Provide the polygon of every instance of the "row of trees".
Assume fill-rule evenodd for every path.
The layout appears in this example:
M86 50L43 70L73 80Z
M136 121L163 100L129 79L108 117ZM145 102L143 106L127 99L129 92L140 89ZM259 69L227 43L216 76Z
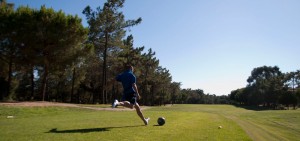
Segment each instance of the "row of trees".
M232 91L229 96L219 96L206 94L200 89L195 90L187 89L180 89L181 83L172 81L172 77L169 70L159 65L159 59L155 58L155 53L151 48L145 52L145 47L134 47L134 37L126 34L127 29L141 23L142 19L138 18L134 20L126 20L123 14L120 10L123 6L125 0L108 0L102 7L98 7L95 11L88 6L83 10L89 26L84 28L79 17L71 15L67 15L62 11L55 11L51 8L47 8L43 6L38 10L27 7L19 7L15 11L12 4L7 4L5 0L1 0L0 9L0 100L41 100L80 103L109 103L116 98L120 98L122 93L122 86L114 80L115 76L119 73L123 71L124 66L130 64L134 66L138 85L142 98L140 102L145 105L161 105L167 103L186 103L207 104L230 103L229 99L239 104L250 105L256 105L275 106L279 104L296 105L300 101L299 86L300 76L299 71L282 74L278 67L264 67L255 68L247 81L249 84L244 88Z
M113 99L121 97L122 87L114 79L117 74L123 71L123 67L130 64L135 66L135 73L138 79L138 84L142 97L141 104L150 105L155 105L169 103L191 103L196 102L189 95L193 95L193 90L180 90L181 83L177 82L172 82L172 78L169 70L159 65L159 60L155 57L155 53L151 48L146 52L143 47L134 47L134 39L132 35L126 36L126 30L130 27L140 24L142 20L141 18L134 20L125 20L123 13L119 10L123 7L125 0L108 0L102 7L98 7L95 12L88 6L82 11L86 16L89 26L86 28L82 26L81 19L76 16L67 15L62 11L55 11L51 8L47 8L43 6L38 10L27 7L19 7L15 11L12 4L7 4L5 0L1 0L0 17L0 68L0 100L39 100L82 103L110 103Z
M190 89L182 89L180 93L180 98L178 99L183 101L179 101L176 103L180 103L195 104L230 104L230 100L227 95L218 96L214 94L205 94L203 90L199 89L194 90Z
M0 12L0 55L1 53L0 64L1 68L0 75L1 91L0 96L0 100L5 100L9 99L18 100L41 100L84 103L109 103L112 99L120 97L122 90L120 84L114 81L114 77L123 70L123 66L130 64L135 66L135 73L138 79L138 83L143 99L142 103L152 105L171 101L171 91L176 92L180 89L180 83L172 82L172 77L167 69L159 66L159 60L155 57L155 53L151 48L147 51L144 51L144 47L133 47L134 40L132 35L125 37L127 28L134 26L141 23L141 18L134 20L125 20L123 13L119 11L123 6L125 0L109 0L102 6L93 11L88 5L83 11L87 18L89 28L82 27L81 19L76 16L67 15L60 11L56 12L51 8L49 9L43 6L38 10L27 7L20 7L14 10L13 7L2 0Z
M0 30L1 72L1 86L3 86L2 90L1 99L6 98L11 99L15 98L22 99L33 99L36 97L43 100L49 95L49 88L54 87L56 91L61 91L61 87L64 82L63 77L67 79L69 71L75 69L78 64L82 59L82 57L88 49L83 44L87 36L88 30L82 26L81 19L76 16L65 15L62 11L56 12L52 9L48 9L43 6L40 10L34 10L27 7L19 7L16 11L11 7L6 6L5 1L1 2L0 17L1 24ZM36 91L41 95L35 95ZM72 85L72 89L76 86Z
M247 79L248 85L244 88L239 89L232 91L230 95L229 94L230 99L236 102L236 104L246 105L267 106L265 107L279 108L280 104L288 107L291 106L295 107L300 104L300 69L294 72L282 73L279 68L280 67L274 66L275 67L267 66L261 66L263 67L254 68L251 73L251 76Z

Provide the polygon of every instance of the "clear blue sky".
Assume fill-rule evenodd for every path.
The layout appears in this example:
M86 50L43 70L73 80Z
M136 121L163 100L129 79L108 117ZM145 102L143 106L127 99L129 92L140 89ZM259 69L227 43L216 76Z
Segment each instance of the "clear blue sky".
M202 89L206 93L219 95L228 94L233 90L247 86L246 80L250 76L253 69L264 65L269 66L278 66L282 72L288 72L300 70L300 0L126 0L124 8L122 10L126 19L134 19L141 17L143 20L141 24L132 28L130 34L134 35L134 43L136 47L145 46L147 51L150 47L156 52L156 56L160 61L160 65L170 70L173 80L182 83L182 88ZM77 15L83 18L83 25L87 26L84 15L81 14L83 9L89 4L94 9L99 6L103 6L104 0L7 0L7 2L15 3L17 7L20 5L28 5L29 7L39 9L42 4L57 10L61 9L67 14Z

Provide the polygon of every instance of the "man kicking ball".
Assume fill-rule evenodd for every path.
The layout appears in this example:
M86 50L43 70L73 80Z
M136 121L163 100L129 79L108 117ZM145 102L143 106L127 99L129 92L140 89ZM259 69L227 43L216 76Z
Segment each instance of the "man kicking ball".
M114 101L112 105L113 109L114 108L119 105L122 106L133 109L134 106L136 110L136 111L138 115L143 121L145 125L148 125L150 118L144 118L143 112L142 114L139 104L137 102L138 99L140 99L140 97L136 83L136 78L134 74L133 73L134 69L133 66L127 66L125 71L117 76L116 79L117 81L122 83L123 88L123 92L122 101L120 102L117 100Z

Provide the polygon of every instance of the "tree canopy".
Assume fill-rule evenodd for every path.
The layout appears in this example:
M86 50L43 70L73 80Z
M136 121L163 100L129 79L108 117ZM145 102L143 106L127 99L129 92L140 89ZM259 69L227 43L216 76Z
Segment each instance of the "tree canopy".
M288 107L291 105L295 108L300 102L300 86L299 80L300 82L299 74L300 76L299 70L294 72L282 73L279 68L280 67L274 66L275 67L267 66L260 67L254 68L251 74L247 80L248 84L245 88L243 88L232 91L230 95L229 94L230 99L243 105L252 105L269 107L276 108L280 107L280 105L284 105Z
M243 88L232 91L229 95L217 96L214 94L207 94L201 89L181 89L181 82L173 82L170 70L160 65L159 58L155 57L156 53L151 47L140 46L138 47L134 46L134 36L129 34L127 29L138 25L142 23L142 18L127 20L122 11L125 0L107 0L103 5L98 7L94 11L89 5L83 10L83 14L86 16L88 27L83 27L81 20L78 16L66 15L62 10L58 11L42 6L38 9L32 9L28 7L19 7L15 10L13 4L9 4L2 0L0 4L0 92L0 100L37 100L82 103L102 103L106 104L111 102L115 99L121 98L122 90L122 86L115 81L115 76L123 71L126 65L133 65L135 68L135 74L137 78L137 84L142 98L139 104L146 105L158 105L182 103L205 104L226 104L233 103L243 105L261 105L271 107L278 107L278 105L291 105L295 106L300 103L300 71L282 73L279 67L265 66L254 68L247 80L248 85Z

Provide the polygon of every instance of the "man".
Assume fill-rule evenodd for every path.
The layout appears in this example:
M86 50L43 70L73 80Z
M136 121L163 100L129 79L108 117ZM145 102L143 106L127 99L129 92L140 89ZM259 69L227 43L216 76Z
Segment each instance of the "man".
M143 112L142 114L139 104L137 102L138 99L140 99L140 97L136 83L136 78L134 74L133 73L134 69L133 66L127 66L125 71L117 76L116 79L117 81L122 83L123 88L123 92L122 101L120 102L117 100L116 99L112 105L113 109L114 108L119 105L129 108L133 109L134 106L138 115L143 121L145 125L148 125L150 118L144 118Z

